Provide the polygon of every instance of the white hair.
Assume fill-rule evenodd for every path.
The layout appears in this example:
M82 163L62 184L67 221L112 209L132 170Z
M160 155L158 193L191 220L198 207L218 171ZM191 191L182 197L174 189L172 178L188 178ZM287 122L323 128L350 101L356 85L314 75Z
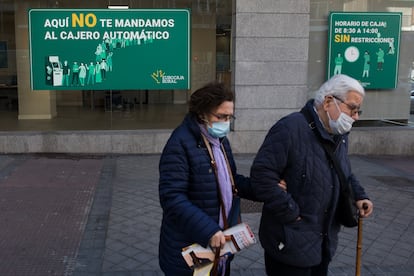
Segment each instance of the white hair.
M355 79L343 74L337 74L332 77L324 83L322 85L316 93L314 101L314 106L318 106L322 104L326 96L331 95L337 96L341 99L345 99L347 94L351 91L354 91L358 93L363 97L365 96L365 91L361 84Z

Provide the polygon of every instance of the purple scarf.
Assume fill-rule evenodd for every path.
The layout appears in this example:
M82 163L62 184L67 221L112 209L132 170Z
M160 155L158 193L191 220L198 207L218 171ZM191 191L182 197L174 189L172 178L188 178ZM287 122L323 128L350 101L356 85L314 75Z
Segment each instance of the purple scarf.
M226 218L228 216L232 205L232 200L233 196L232 187L231 181L228 169L226 161L224 154L221 149L221 144L219 138L215 138L210 135L206 129L205 125L199 124L201 131L205 136L210 143L212 147L212 152L216 163L217 171L217 175L219 187L221 195L223 202ZM219 224L223 229L224 223L222 215L222 210L220 210L220 217Z

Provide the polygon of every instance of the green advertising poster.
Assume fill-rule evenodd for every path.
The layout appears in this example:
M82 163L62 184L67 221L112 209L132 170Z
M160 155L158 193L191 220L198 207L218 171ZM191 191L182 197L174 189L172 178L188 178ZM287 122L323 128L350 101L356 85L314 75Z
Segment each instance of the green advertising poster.
M156 90L163 89L190 89L190 14L188 10L182 9L128 9L124 10L98 9L75 10L59 9L31 9L29 13L31 84L33 90L117 90L140 89Z
M349 12L332 12L329 17L328 58L328 78L340 73L348 75L360 81L363 86L367 89L385 89L396 88L397 83L401 23L402 13L379 13Z

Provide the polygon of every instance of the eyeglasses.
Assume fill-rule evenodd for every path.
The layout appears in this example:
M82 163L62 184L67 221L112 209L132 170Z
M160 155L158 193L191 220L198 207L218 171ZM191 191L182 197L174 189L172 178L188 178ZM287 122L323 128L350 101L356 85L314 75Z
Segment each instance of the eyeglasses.
M225 114L216 114L211 112L211 114L217 118L219 120L227 121L236 119L233 115Z
M348 107L351 112L351 116L355 116L354 115L358 114L359 117L362 113L362 110L359 110L359 107L352 105L349 104L345 102L345 101L338 97L334 95L332 95L332 97L338 100L342 103L346 105Z

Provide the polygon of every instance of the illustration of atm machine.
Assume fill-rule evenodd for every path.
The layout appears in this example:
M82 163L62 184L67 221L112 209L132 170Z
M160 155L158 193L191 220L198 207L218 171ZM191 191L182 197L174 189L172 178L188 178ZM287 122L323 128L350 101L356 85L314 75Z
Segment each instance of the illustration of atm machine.
M63 75L63 71L61 62L59 60L59 56L48 56L46 59L46 64L45 71L46 69L45 76L45 81L47 85L60 86L62 85Z

